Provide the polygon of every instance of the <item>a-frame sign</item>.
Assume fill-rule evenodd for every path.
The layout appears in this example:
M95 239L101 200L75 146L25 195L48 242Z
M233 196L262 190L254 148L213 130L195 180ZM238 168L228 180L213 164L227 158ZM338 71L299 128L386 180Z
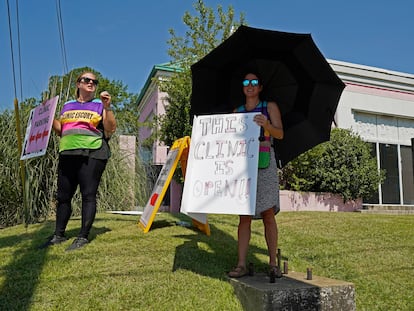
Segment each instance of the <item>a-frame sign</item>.
M162 168L155 184L151 195L140 218L138 225L146 234L149 231L152 224L170 183L179 161L180 161L182 172L185 177L190 141L190 136L186 136L179 139L174 142L167 156L166 162ZM193 225L210 236L210 229L207 221L202 223L192 218Z

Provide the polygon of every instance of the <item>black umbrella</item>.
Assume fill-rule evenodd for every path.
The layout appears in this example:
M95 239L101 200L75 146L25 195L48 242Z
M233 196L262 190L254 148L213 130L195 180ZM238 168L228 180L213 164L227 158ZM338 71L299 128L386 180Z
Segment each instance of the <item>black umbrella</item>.
M262 93L262 100L276 101L281 111L285 135L283 140L276 140L276 150L282 166L304 152L322 142L329 140L332 122L340 96L345 86L330 66L315 44L310 34L300 34L283 32L240 26L230 37L199 61L191 66L192 80L191 115L197 115L232 112L235 107L244 104L241 82L246 72L252 67L258 72L264 86Z

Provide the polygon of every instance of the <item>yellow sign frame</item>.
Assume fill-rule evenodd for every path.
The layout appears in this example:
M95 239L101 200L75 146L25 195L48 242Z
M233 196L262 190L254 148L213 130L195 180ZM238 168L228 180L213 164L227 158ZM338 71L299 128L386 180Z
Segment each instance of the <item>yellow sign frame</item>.
M153 222L167 190L179 161L180 161L183 176L185 176L187 165L188 155L190 144L190 136L186 136L179 139L174 142L168 154L166 162L162 168L152 192L143 213L140 218L138 225L143 231L144 233L148 233ZM209 236L210 234L210 228L208 222L204 224L192 218L193 225Z

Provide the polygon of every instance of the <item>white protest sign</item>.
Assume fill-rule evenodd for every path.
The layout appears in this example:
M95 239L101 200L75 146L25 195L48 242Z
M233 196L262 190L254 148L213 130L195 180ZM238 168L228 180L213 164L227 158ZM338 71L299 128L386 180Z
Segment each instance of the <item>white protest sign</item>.
M46 153L55 112L59 96L56 96L51 99L39 105L35 108L31 110L31 113L29 119L24 142L20 159L23 160L35 157L42 156Z
M258 163L259 138L260 128L253 120L255 113L235 113L227 114L200 116L194 118L182 200L181 212L188 213L254 215L255 211Z

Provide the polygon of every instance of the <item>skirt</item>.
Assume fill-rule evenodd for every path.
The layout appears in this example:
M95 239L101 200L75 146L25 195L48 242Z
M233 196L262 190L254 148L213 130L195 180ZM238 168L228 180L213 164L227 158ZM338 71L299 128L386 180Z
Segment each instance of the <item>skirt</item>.
M278 168L277 168L274 151L272 146L271 150L271 154L270 163L268 167L263 169L258 169L257 186L255 215L252 217L256 219L261 219L261 213L268 209L273 207L275 215L280 211L279 188Z

